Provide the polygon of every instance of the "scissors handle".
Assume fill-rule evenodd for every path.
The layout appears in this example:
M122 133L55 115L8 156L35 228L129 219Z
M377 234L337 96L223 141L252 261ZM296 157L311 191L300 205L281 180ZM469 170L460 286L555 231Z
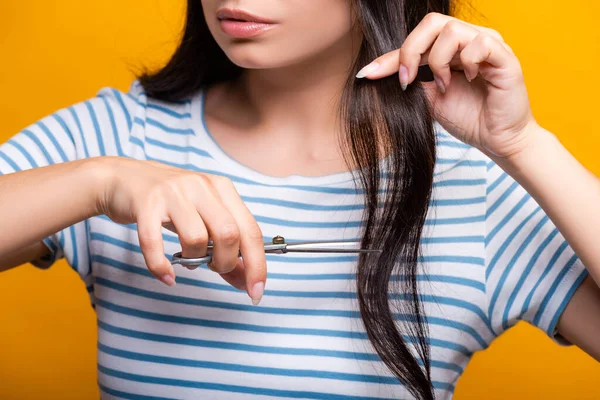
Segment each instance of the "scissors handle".
M182 252L178 252L172 255L171 265L179 264L185 266L192 267L196 267L203 264L207 264L212 261L212 255L208 254L205 256L197 258L186 258L182 257ZM241 256L241 252L240 254L239 256Z

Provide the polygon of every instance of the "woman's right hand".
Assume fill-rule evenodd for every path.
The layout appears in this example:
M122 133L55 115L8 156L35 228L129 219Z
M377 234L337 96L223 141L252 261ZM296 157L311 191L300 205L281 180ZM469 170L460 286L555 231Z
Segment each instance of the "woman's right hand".
M209 237L213 242L214 248L209 268L218 273L235 288L247 291L254 304L258 304L262 296L266 279L266 261L262 231L228 178L181 169L153 161L143 161L119 157L101 157L108 167L108 178L97 199L98 214L105 214L113 221L122 224L137 223L140 246L148 268L153 275L169 286L175 285L175 275L173 267L165 256L161 228L165 227L178 235L182 248L182 257L201 257L206 255ZM243 255L243 260L238 257L240 250Z

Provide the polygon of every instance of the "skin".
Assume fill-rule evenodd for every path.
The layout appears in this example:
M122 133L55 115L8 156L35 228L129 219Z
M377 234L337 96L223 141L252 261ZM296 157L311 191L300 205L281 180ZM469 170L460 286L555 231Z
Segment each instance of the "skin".
M368 66L357 76L373 80L398 73L398 94L415 79L418 65L428 62L438 81L424 84L437 120L453 135L487 154L532 194L583 261L592 276L577 290L560 319L558 329L563 336L600 361L600 341L595 333L600 329L600 251L593 242L600 232L600 213L596 206L600 201L599 180L572 157L553 134L542 128L532 115L519 61L497 32L442 15L429 14L407 38L402 48L379 57L374 65ZM238 81L212 86L206 95L206 123L216 141L234 160L272 177L293 174L312 176L341 172L346 169L338 149L337 110L343 85L360 41L348 0L322 0L315 2L300 0L202 0L209 29L230 60L246 69ZM0 221L14 228L0 244L0 271L40 257L46 250L40 239L91 216L105 214L118 223L137 223L141 248L150 271L169 286L175 284L175 272L165 256L160 229L162 225L179 234L184 257L204 256L209 235L215 242L213 269L234 286L246 290L256 305L261 298L266 280L266 265L260 229L228 179L182 170L157 163L112 157L99 157L0 176ZM243 40L231 39L220 30L216 12L222 6L241 9L276 22L277 27L257 37ZM57 192L49 189L68 184L75 190ZM244 255L243 261L236 256L239 248ZM52 197L34 196L41 191ZM50 214L46 204L54 204ZM34 225L24 223L35 219Z

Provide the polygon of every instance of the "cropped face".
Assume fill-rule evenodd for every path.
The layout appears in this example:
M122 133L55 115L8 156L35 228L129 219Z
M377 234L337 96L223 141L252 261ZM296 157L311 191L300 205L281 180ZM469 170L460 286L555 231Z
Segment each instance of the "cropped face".
M359 34L354 26L351 5L351 0L201 0L207 24L216 41L233 63L244 68L262 69L284 67L312 60L316 61L328 52L347 52L354 39L354 47L358 48L360 43L356 41Z

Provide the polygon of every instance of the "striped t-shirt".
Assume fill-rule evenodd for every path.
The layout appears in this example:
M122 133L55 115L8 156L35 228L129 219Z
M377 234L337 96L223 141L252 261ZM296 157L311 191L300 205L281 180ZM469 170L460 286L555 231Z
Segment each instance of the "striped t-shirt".
M101 215L76 224L45 239L52 256L34 264L46 268L63 256L85 283L98 317L98 380L102 398L156 399L404 399L412 397L388 371L369 344L358 311L354 280L357 256L333 254L267 255L268 275L265 293L260 305L253 306L247 294L232 287L204 266L195 270L176 267L177 285L171 288L152 277L145 266L135 225L120 225ZM432 380L437 399L451 399L457 381L475 351L486 349L497 336L521 320L530 322L562 344L554 329L561 312L586 273L582 262L535 200L513 179L480 151L455 139L435 123L438 150L432 199L422 238L422 255L418 279L429 324ZM358 240L363 201L350 172L314 177L295 175L275 177L262 174L228 156L207 131L203 116L204 91L174 104L147 97L137 80L126 93L110 88L102 89L96 97L59 111L31 125L0 146L0 174L88 157L109 155L156 161L190 170L229 177L261 227L266 241L279 234L289 241ZM163 228L167 257L181 249L176 235Z

